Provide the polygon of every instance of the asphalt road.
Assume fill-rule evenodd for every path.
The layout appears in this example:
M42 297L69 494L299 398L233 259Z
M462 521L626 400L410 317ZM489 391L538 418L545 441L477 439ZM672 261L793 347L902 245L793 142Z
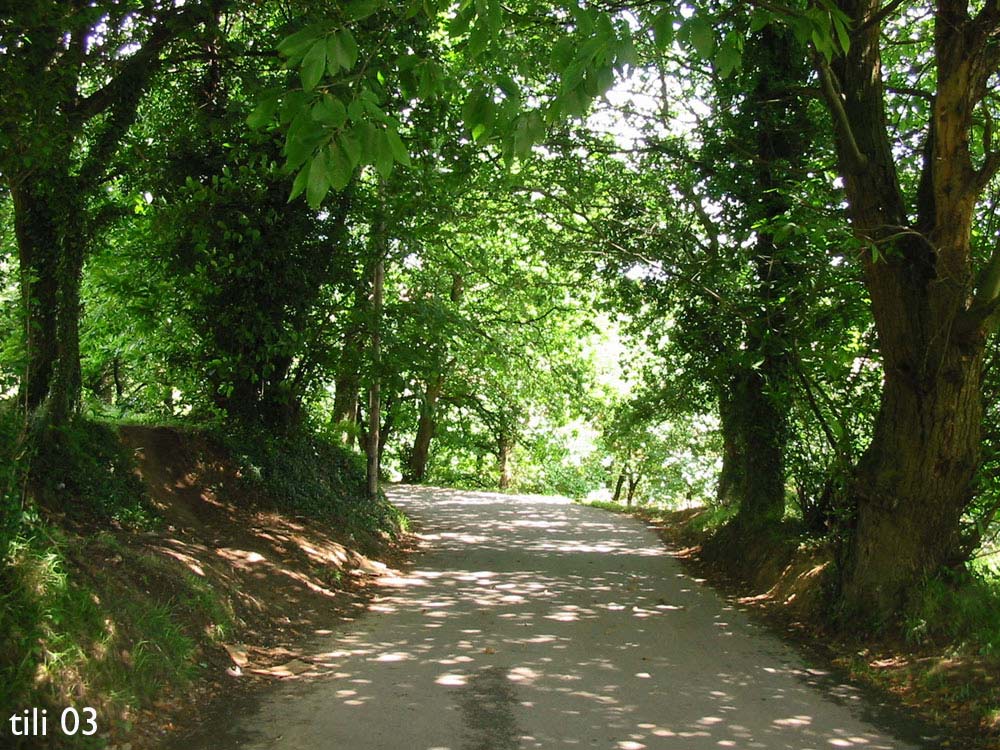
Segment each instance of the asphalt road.
M641 522L557 499L398 486L389 493L420 525L427 544L409 575L385 579L369 613L319 644L309 659L317 676L282 681L250 707L235 710L213 727L213 745L262 750L495 750L576 748L686 750L752 749L781 750L900 750L924 746L896 738L884 726L894 726L856 690L820 670L809 669L796 652L686 573Z

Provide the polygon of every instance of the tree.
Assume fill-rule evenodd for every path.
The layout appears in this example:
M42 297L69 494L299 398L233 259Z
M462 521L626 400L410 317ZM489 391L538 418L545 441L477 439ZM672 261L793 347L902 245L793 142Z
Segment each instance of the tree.
M853 29L836 56L816 55L818 74L834 125L839 167L844 179L851 225L861 245L858 254L871 300L885 377L873 439L861 458L852 489L857 516L843 571L844 611L883 620L896 611L916 581L960 555L960 519L971 501L973 477L979 464L982 415L981 392L984 348L995 327L1000 296L1000 251L973 244L972 230L977 202L1000 166L1000 155L993 151L988 83L1000 65L1000 50L992 39L1000 27L1000 5L987 3L977 10L958 0L941 0L926 7L933 19L933 44L920 64L928 75L906 73L911 56L886 72L887 43L914 23L899 3L882 4L879 0L844 0L837 5ZM927 100L921 109L923 137L919 151L898 148L899 137L887 117L887 79L900 94Z
M18 4L0 28L0 43L7 52L0 67L0 109L5 113L0 125L0 171L13 200L26 335L27 369L21 385L26 412L56 426L66 422L78 411L81 386L79 339L80 279L90 241L107 216L101 212L99 189L108 179L111 160L134 119L140 102L171 43L191 36L226 6L223 2L193 2L178 6L171 2L150 2L135 10L117 2L81 4L35 0Z

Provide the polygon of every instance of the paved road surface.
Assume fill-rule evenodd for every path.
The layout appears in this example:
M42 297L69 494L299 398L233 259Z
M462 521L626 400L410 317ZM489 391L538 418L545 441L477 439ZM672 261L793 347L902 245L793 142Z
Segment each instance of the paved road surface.
M781 750L902 750L915 747L868 723L864 699L855 691L804 665L794 652L681 570L652 533L635 520L553 499L399 486L390 496L420 523L428 545L407 577L386 581L369 614L320 645L314 658L323 677L281 682L248 711L234 713L228 737L216 723L212 745L259 750L489 750L598 748L620 750L719 750L723 748Z

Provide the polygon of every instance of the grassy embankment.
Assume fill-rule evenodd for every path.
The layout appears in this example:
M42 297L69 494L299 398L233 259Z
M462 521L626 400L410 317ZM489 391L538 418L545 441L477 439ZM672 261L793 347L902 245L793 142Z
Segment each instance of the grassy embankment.
M243 431L223 436L220 432L122 427L84 421L64 434L58 449L45 456L17 455L17 431L10 416L0 428L0 489L4 500L0 539L0 714L2 747L104 747L128 740L136 748L155 742L161 731L240 675L288 659L295 644L361 605L358 590L366 575L379 573L379 564L365 556L385 553L405 521L390 505L363 502L363 473L356 457L329 442L304 434L280 441ZM63 743L54 721L67 706L97 708L98 736ZM6 717L29 706L49 709L49 734L44 740L11 738ZM34 481L25 493L24 469L30 460Z

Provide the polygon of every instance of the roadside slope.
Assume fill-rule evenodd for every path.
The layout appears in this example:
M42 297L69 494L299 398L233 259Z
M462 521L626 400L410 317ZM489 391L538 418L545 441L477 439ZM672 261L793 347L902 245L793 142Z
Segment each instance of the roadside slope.
M61 514L44 513L33 534L14 551L11 567L3 572L18 586L17 598L4 598L4 608L18 602L19 610L0 614L16 617L0 652L0 667L27 663L34 672L34 685L3 696L8 713L30 706L95 706L101 738L111 748L130 746L135 750L160 746L169 733L198 722L214 701L227 700L294 671L301 645L365 610L369 581L392 570L374 557L398 554L390 539L370 534L363 543L335 518L302 517L275 509L276 504L241 480L240 468L215 440L200 433L161 427L127 426L119 431L160 520L143 532L117 525L82 522ZM0 726L0 745L6 748L61 748L56 732L45 739L14 739Z

